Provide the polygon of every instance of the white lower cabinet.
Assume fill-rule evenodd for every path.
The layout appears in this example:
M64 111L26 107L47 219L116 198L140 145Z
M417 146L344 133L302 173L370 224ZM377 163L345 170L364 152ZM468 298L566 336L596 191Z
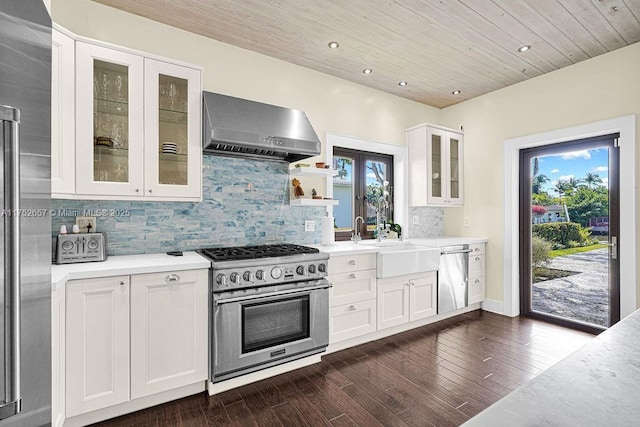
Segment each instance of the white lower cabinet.
M66 298L66 416L68 417L129 401L129 276L96 279L76 280L67 283Z
M469 255L469 276L468 299L468 304L472 304L482 302L485 298L485 255L484 244L469 245L472 251Z
M207 378L207 325L208 319L207 302L206 270L137 275L131 277L131 398L134 399L167 390L191 384Z
M68 281L66 285L66 338L65 343L66 417L74 416L164 391L196 383L207 378L207 332L208 288L207 269Z
M374 299L329 308L329 315L330 344L348 339L355 338L376 331L376 300Z
M435 315L437 311L437 277L436 272L425 273L425 274L405 276L378 280L377 317L377 329L380 330L418 320Z
M377 295L376 278L376 265L375 254L359 254L357 255L331 257L329 261L328 279L332 285L330 292L329 328L330 333L329 340L330 344L364 335L376 331L376 299Z

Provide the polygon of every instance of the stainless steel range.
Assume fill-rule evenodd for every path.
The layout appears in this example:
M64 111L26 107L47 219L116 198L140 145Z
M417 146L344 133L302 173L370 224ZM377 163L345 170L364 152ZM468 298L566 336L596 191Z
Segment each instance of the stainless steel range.
M326 279L328 254L320 253L316 248L287 244L204 249L197 252L211 260L210 278L211 292L211 328L210 369L212 382L217 382L247 373L324 351L328 343L329 330L328 323L329 289L331 285Z

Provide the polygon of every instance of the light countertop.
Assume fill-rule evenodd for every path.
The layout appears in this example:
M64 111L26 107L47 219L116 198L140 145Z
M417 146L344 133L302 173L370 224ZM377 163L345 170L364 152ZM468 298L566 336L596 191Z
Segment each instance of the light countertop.
M309 245L317 248L321 251L330 254L330 256L336 256L371 253L376 253L380 251L380 246L360 242L356 244L350 241L341 241L331 245ZM484 243L488 242L488 238L470 237L437 237L439 238L417 239L406 239L402 241L383 241L388 244L401 244L403 243L421 246L440 247L463 244L467 244Z
M53 290L57 289L69 280L137 274L209 268L212 263L195 252L184 252L183 256L172 256L165 254L152 254L117 256L109 256L105 262L93 262L58 265L53 265L51 278Z
M640 418L640 408L638 394L640 386L640 310L631 315L600 335L581 348L514 391L465 423L465 427L480 426L603 426L609 425L624 426L638 425Z

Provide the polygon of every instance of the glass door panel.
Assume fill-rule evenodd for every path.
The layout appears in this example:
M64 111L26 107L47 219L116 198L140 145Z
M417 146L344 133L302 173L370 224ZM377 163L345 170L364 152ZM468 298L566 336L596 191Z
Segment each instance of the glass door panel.
M443 197L443 189L442 166L442 135L432 134L431 137L431 157L432 175L430 178L432 192L431 193L432 197L440 198Z
M450 198L456 199L460 197L460 192L459 188L460 182L459 168L460 162L460 140L453 138L450 139L449 150L450 172L450 183L449 181L450 189Z
M336 232L346 232L351 233L355 216L354 207L354 181L353 170L355 160L349 157L337 155L333 157L333 168L337 171L337 175L333 177L333 198L339 201L338 205L334 206L333 210L335 221Z
M388 168L386 162L371 160L366 160L366 214L365 221L367 225L366 231L371 232L375 230L376 222L376 212L380 210L380 223L382 224L391 218L389 210L390 205L389 182Z
M93 180L103 182L129 182L129 146L128 142L129 126L129 105L128 101L129 83L129 71L127 66L94 59L93 64L93 146Z
M527 149L521 152L520 167L521 208L520 215L521 239L521 310L523 314L582 329L597 331L608 327L619 321L619 264L616 246L618 239L618 150L612 137L606 136Z
M158 132L159 137L158 146L159 164L158 171L158 180L160 184L187 185L188 181L188 100L188 80L171 76L159 74L158 101L159 109L158 124L159 122Z

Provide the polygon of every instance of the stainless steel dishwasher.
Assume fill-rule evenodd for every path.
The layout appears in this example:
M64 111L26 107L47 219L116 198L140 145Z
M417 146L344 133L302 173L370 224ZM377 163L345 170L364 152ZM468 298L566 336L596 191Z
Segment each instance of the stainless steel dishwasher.
M468 244L463 245L449 246L441 248L440 266L438 272L438 314L442 314L463 308L468 305L468 276L469 254L471 251Z

